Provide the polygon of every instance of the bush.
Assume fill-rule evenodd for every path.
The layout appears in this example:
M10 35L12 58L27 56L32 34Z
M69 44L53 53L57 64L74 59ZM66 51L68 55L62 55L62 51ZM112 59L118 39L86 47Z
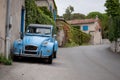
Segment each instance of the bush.
M79 45L82 45L84 43L89 43L91 35L90 37L90 35L83 32L79 29L73 28L73 26L71 30L72 30L73 37L72 38L75 43Z
M65 45L65 47L69 47L80 46L74 42L68 43L68 41Z
M6 59L4 56L0 55L0 63L7 65L12 65L12 59Z

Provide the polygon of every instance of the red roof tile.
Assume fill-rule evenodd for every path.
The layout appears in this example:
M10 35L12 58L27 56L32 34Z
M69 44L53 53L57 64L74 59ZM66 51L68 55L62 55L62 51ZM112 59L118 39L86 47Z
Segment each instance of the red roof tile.
M73 20L67 21L68 23L73 25L76 24L82 24L93 23L97 20L95 19L86 19L82 20Z

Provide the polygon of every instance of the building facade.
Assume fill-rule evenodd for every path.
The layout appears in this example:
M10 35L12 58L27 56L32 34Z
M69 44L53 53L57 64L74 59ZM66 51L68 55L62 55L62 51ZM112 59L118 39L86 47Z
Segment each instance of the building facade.
M100 22L98 18L94 19L90 19L78 20L72 20L67 22L73 26L81 27L80 28L80 30L86 33L91 35L91 38L90 43L93 44L101 44L102 42L101 28Z
M48 0L37 0L34 2L38 5L36 6L43 7L47 7L48 11L49 9L49 4Z
M53 15L54 20L56 20L57 12L57 8L56 4L54 0L37 0L34 2L38 5L36 6L42 7L46 7L50 12L51 10L51 12Z
M9 50L9 52L11 48L12 50L12 45L14 40L20 38L21 26L25 25L24 24L24 19L21 19L24 17L23 12L24 14L24 9L25 5L24 7L25 3L25 0L9 0L10 2L9 1L10 6L9 11L10 15L9 13L9 27L8 31L6 27L7 25L7 18L8 20L7 15L8 11L7 13L8 7L7 8L8 4L8 0L0 0L0 25L1 23L0 30L0 53L3 53L4 56L5 52L6 46L5 47L6 41L6 34L9 38L9 42L8 40L9 44L9 48L10 46ZM8 32L8 36L7 34Z

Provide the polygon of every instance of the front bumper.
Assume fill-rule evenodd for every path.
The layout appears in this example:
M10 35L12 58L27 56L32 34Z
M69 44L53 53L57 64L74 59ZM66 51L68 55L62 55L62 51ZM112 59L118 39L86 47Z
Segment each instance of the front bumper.
M12 55L20 57L28 57L41 58L48 58L50 56L43 56L40 54L27 54L23 53L19 54L20 53L15 53Z

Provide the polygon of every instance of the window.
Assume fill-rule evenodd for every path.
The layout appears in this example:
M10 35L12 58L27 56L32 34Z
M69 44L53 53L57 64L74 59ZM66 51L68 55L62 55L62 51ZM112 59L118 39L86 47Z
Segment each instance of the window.
M51 29L50 28L38 27L29 27L27 31L27 33L31 33L40 34L49 35L51 33Z
M88 31L88 26L83 26L83 31Z

